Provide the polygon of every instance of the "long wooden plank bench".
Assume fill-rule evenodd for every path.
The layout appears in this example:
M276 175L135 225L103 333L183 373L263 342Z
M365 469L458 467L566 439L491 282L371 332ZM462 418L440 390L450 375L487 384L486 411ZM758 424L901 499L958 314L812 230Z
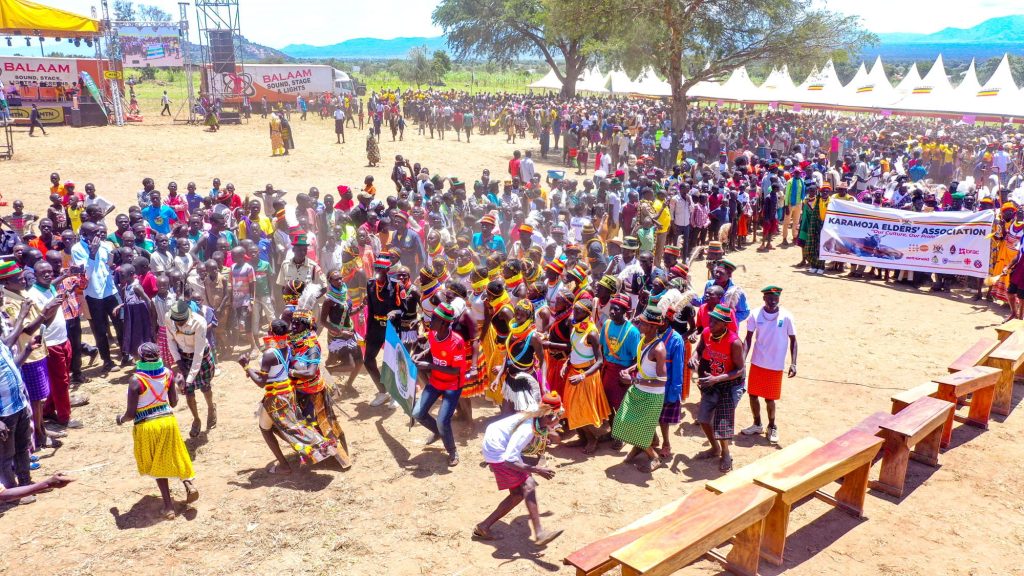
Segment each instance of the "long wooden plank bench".
M934 382L928 382L919 386L897 393L891 397L892 406L891 413L896 414L920 398L937 395L938 391L938 385Z
M949 373L957 372L974 366L983 364L991 352L999 345L1001 341L993 338L982 337L973 345L952 363L947 368Z
M889 417L888 421L881 423L877 435L884 439L882 463L878 480L868 484L872 488L900 498L903 494L909 458L912 458L934 467L938 466L939 449L945 423L952 418L956 402L927 397L919 399L897 414Z
M1024 330L1024 320L1016 319L1002 323L995 328L999 342L1003 342L1011 335L1016 332Z
M802 459L781 469L755 478L755 483L779 494L767 518L761 556L774 565L782 565L791 508L794 504L806 497L812 495L859 518L863 516L863 506L866 495L869 472L874 459L883 443L882 439L872 434L857 429L851 430L819 448ZM834 497L820 492L821 488L842 477L844 481Z
M575 567L577 576L593 576L603 574L620 564L610 556L615 551L664 526L669 525L697 510L711 505L717 495L711 492L698 490L684 497L678 499L648 514L604 538L593 542L569 555L563 560L563 564Z
M999 379L1004 376L1004 372L999 369L986 366L976 366L965 370L941 376L934 379L938 389L934 397L955 404L962 398L972 395L968 417L962 420L967 424L987 430ZM941 447L947 447L950 443L953 423L956 418L955 412L948 415L941 437Z
M821 441L810 437L806 437L740 468L734 470L721 477L708 481L704 486L710 491L719 494L748 485L753 484L756 477L787 466L799 460L825 444Z
M705 556L721 562L728 571L745 576L756 576L758 569L765 519L777 498L773 491L750 484L714 497L713 504L704 506L671 524L663 526L612 553L612 558L621 564L623 576L667 576ZM732 547L727 556L722 556L713 549L732 540Z
M984 365L992 367L999 368L1002 372L996 385L992 411L1001 415L1009 415L1012 402L1012 396L1015 373L1024 365L1024 332L1014 332L1003 341L996 349L992 351L986 359Z

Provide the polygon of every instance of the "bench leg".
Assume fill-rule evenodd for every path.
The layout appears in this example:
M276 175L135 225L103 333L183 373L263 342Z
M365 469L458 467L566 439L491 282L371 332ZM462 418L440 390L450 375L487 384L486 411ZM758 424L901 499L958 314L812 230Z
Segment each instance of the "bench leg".
M974 391L968 417L967 424L987 430L991 412L994 410L994 403L996 391L994 386Z
M863 518L863 507L866 495L870 469L872 462L868 461L862 466L846 475L840 488L835 494L836 506L857 518Z
M919 441L911 452L910 457L916 461L926 464L933 467L939 467L939 462L940 444L942 427L936 427L933 431Z
M1012 397L1014 378L1013 368L1009 366L1004 366L995 387L994 397L991 410L997 414L1006 416L1009 415L1012 401Z
M750 526L740 532L733 538L732 547L728 555L724 557L713 551L707 554L721 563L729 572L742 576L757 576L759 564L761 546L764 527L764 519L759 519Z
M940 443L942 447L947 447L951 440L952 429L956 415L955 407L958 405L958 398L940 386L939 392L935 397L953 403L954 408L950 410L946 420L940 430Z
M897 435L887 431L883 431L885 442L883 449L883 457L878 481L869 482L869 487L896 497L902 496L909 458L910 451L905 437Z
M784 550L787 536L789 516L791 509L791 505L782 501L781 495L776 497L774 504L764 522L764 528L761 549L761 557L771 564L780 567L783 563Z

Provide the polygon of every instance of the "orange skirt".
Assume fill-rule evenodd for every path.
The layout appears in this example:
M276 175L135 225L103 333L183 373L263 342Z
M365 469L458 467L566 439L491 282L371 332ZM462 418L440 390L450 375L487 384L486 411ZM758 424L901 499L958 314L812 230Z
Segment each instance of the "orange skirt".
M747 389L749 396L755 396L769 400L777 400L781 398L781 393L783 374L783 370L776 371L770 370L751 364L748 376Z
M583 373L588 369L570 366L567 372L563 400L565 414L570 430L574 430L587 426L600 427L603 422L608 419L611 412L603 387L600 371L595 372L577 384L570 383L568 379L574 375Z

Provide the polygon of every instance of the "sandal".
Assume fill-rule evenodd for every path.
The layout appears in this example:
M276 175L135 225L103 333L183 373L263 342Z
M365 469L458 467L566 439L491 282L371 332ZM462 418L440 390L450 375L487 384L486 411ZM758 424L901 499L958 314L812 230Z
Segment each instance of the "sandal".
M199 491L194 486L191 480L187 480L183 482L187 494L186 501L188 503L193 503L198 500L199 496Z
M289 467L283 468L279 463L275 462L267 469L268 474L275 476L282 476L291 474L293 470Z
M700 452L693 458L699 460L703 460L715 458L719 458L721 455L720 451L711 448Z
M207 426L207 430L213 430L217 425L217 409L216 404L211 404L208 409Z
M201 431L201 422L197 419L194 420L190 429L189 436L192 438L198 437Z
M165 520L174 520L176 517L176 512L172 509L168 510L164 510L162 514L162 515Z
M490 531L482 528L479 525L474 528L472 535L472 539L476 540L485 541L494 541L499 540L502 538L494 534Z
M534 542L537 546L545 546L560 536L563 532L563 530L556 530L552 531L548 530L539 534L535 537Z
M449 468L454 467L458 465L460 461L459 457L457 454L450 456L447 463Z
M730 472L733 468L733 460L731 456L732 455L722 456L719 467L720 472L725 473Z
M650 460L646 465L638 463L636 467L639 471L650 474L654 472L654 471L667 465L663 460L659 459Z

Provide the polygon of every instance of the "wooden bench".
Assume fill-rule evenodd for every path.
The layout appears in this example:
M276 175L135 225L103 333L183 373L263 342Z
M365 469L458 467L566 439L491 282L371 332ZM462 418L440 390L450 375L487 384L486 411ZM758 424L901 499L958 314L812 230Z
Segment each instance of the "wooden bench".
M1024 365L1024 332L1014 332L989 354L983 365L1001 369L1001 374L995 388L995 393L992 407L992 411L1001 415L1009 415L1012 402L1012 396L1015 373Z
M1011 335L1016 332L1024 330L1024 320L1014 319L1003 323L995 328L999 342L1003 342Z
M948 372L952 373L966 369L974 366L983 364L991 352L1000 344L1001 340L984 337L980 339L952 363L947 368Z
M711 506L717 495L708 491L696 491L666 505L635 521L606 537L591 543L563 559L563 564L575 567L577 576L593 576L603 574L618 565L618 561L611 557L612 553L650 533L662 527L669 525L693 512L702 508Z
M891 413L896 414L920 398L937 395L938 389L938 385L934 382L929 382L913 388L903 391L891 396L891 400L892 404Z
M891 421L895 417L891 414L879 411L871 415L852 427L853 430L859 430L873 435L877 435L881 429L882 425Z
M782 565L791 508L794 504L806 497L812 495L858 518L862 517L871 465L883 443L883 439L860 430L850 430L796 462L776 471L755 478L755 483L776 492L778 496L766 520L761 556L774 565ZM834 497L819 491L826 485L843 477L842 485Z
M807 437L772 453L716 479L707 482L705 486L707 490L719 494L754 483L754 478L761 475L789 465L806 456L823 445L821 441L811 437Z
M952 417L956 403L929 397L925 397L916 401L895 415L889 416L889 420L881 424L877 435L884 439L882 463L878 480L869 483L869 487L900 498L903 493L909 459L912 458L934 467L938 466L939 449L945 423Z
M973 426L987 429L999 380L1005 376L1005 370L984 366L978 366L936 378L935 382L938 387L936 398L956 404L959 399L971 394L970 412L964 422ZM953 423L955 418L955 413L950 413L943 428L941 446L946 447L950 444ZM1010 376L1012 383L1012 372Z
M746 576L755 576L758 572L759 558L765 519L777 498L773 491L750 484L714 497L713 504L704 506L671 524L664 526L613 552L611 557L621 565L623 576L667 576L705 556L721 562L729 572ZM732 547L728 555L723 557L712 549L732 540Z

